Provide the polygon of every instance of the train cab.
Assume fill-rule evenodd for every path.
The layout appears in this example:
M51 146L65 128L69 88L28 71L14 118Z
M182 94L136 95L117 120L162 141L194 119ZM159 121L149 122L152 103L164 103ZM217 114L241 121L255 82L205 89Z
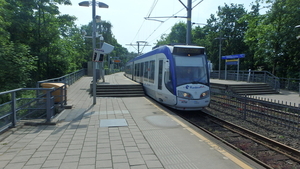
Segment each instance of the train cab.
M210 100L209 77L208 64L204 48L205 47L182 45L176 45L172 46L163 46L143 55L139 56L126 64L127 76L131 76L133 80L143 84L146 94L161 103L173 108L183 110L200 110L204 107L208 106Z

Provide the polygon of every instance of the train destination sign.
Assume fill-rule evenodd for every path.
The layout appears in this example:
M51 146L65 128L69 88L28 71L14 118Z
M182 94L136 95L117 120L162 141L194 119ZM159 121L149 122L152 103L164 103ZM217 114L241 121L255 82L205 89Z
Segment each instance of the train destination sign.
M234 54L236 55L232 55L222 56L222 59L233 59L244 58L245 56L245 54Z
M203 48L188 48L178 47L174 47L173 52L173 54L178 55L189 55L191 56L204 54L205 53L205 49Z

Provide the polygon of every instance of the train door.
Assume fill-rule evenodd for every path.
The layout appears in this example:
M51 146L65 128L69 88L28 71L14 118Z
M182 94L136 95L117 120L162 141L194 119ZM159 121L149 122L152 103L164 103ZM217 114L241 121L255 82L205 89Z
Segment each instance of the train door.
M173 89L172 84L171 75L169 69L170 68L169 61L168 59L164 57L160 57L158 61L158 69L157 73L158 77L157 94L157 100L165 104L170 105L175 105L177 100L176 101L176 97L172 92Z
M162 90L163 78L163 60L159 60L158 71L158 90Z

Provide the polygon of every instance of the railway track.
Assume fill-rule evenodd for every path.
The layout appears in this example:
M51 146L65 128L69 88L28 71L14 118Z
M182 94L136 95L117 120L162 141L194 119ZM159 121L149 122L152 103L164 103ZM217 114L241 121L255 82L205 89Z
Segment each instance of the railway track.
M211 113L206 109L204 109L204 113L200 114L199 112L190 112L188 113L184 112L176 111L177 114L197 127L203 130L209 134L216 138L252 159L266 168L279 169L296 169L300 168L300 151L294 148L287 146L272 139L242 127L218 118L209 114Z

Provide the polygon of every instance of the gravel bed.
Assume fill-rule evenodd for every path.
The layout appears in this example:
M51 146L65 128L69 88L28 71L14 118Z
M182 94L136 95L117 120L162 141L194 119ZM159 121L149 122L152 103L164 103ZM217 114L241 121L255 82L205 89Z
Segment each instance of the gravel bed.
M205 108L213 115L237 125L241 126L247 129L260 134L264 136L277 141L281 143L294 148L298 150L300 150L300 133L295 130L290 129L283 126L280 126L272 124L267 124L265 121L261 120L262 121L255 119L247 118L247 120L244 120L240 118L241 115L231 111L221 106L219 106L215 104L211 104L210 107Z

